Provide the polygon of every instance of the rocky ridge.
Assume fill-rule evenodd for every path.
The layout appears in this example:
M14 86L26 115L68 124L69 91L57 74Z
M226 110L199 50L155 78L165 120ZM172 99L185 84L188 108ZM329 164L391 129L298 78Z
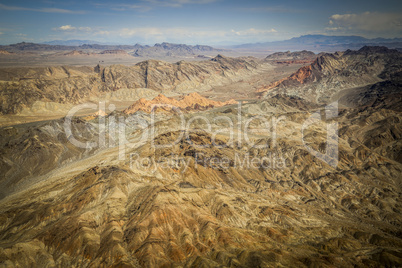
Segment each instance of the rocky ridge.
M0 54L3 55L9 55L14 53L10 52L9 52L5 50L0 50Z
M276 52L266 57L265 60L311 60L311 61L315 59L318 56L313 52L304 50L302 51L298 51L292 52L288 51L284 52Z
M160 92L175 92L205 90L210 89L212 85L221 85L238 80L241 76L250 74L259 66L255 61L234 58L230 58L219 55L211 60L198 62L185 62L169 63L161 61L149 60L139 63L134 66L115 65L104 67L98 65L94 68L88 67L74 67L70 66L34 68L12 68L0 70L0 114L15 114L19 112L25 107L31 107L35 101L48 101L66 104L77 104L105 94L123 89L134 89L143 88L150 89Z
M141 111L149 113L156 107L156 111L172 111L177 108L183 111L197 111L204 110L210 108L219 107L231 104L235 104L237 103L234 99L224 102L210 100L202 96L197 93L191 93L181 97L177 100L174 98L169 98L161 94L151 100L147 100L143 98L140 99L123 111L126 114L132 114L138 111Z
M91 53L84 52L81 50L75 50L61 54L64 56L86 56L93 55L95 54Z
M331 96L344 89L368 85L389 79L394 79L400 75L402 62L402 54L396 50L392 50L385 47L364 47L357 51L348 50L344 52L338 52L331 54L325 54L319 57L310 65L302 67L296 72L290 76L275 82L268 86L261 88L259 92L265 92L264 96L274 95L278 93L283 93L301 96L307 99L313 99L322 103L329 100Z
M101 52L98 54L111 55L122 55L129 56L129 54L124 50L105 50Z
M210 53L213 55L227 50L218 49L204 45L197 45L193 46L184 44L176 44L164 42L160 44L158 43L153 46L136 44L134 45L114 45L92 44L85 44L77 46L67 45L54 45L22 42L17 44L5 45L0 46L0 49L11 52L30 51L57 51L66 50L64 51L73 50L85 50L85 52L92 52L108 50L123 50L135 56L145 57L152 56L150 57L165 56L192 56L205 53Z
M153 46L141 46L136 49L132 54L133 56L142 57L157 57L166 56L170 57L181 56L196 56L202 54L208 53L210 55L215 55L226 50L220 49L216 49L212 47L203 45L196 45L194 46L182 44L174 44L165 42L160 44L156 44Z

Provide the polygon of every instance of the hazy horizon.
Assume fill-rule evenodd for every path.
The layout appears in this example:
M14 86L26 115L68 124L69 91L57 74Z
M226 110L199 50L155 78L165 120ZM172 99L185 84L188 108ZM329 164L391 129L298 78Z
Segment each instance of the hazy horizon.
M67 2L49 1L32 2L25 0L1 2L0 7L0 45L24 42L42 43L55 40L91 40L102 43L119 44L152 44L165 42L174 43L198 44L220 46L284 40L308 34L339 35L355 35L367 38L395 38L402 37L402 4L398 1L369 1L339 2L323 1L319 3L292 1L263 1L259 0L249 1L203 0L173 0L163 1L155 0L121 1L113 3L109 1L71 1Z

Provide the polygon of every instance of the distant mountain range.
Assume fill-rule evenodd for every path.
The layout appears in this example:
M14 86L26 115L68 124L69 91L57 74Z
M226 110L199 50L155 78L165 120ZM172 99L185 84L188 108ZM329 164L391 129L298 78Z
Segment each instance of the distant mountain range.
M402 48L402 38L395 38L391 39L381 38L369 39L359 36L338 36L316 35L302 35L302 36L289 39L289 40L258 43L251 43L233 46L229 47L232 49L247 50L274 51L284 51L289 50L293 51L298 50L310 50L315 52L328 51L337 51L349 49L358 49L366 45L378 45L385 46L389 48Z
M68 45L58 44L54 40L48 43L54 42L56 43L50 44L31 43L23 42L15 44L0 46L0 49L8 51L40 51L63 50L67 51L76 50L83 50L87 49L92 50L126 50L130 51L143 47L143 46L137 44L135 45L113 45L89 43L85 43L85 40L70 40L72 43L76 42L77 43L84 43L80 45ZM87 41L91 42L90 40L86 40Z
M133 55L141 57L162 56L176 56L193 55L193 56L202 54L207 53L212 54L209 56L215 55L220 52L225 51L224 49L217 49L210 46L202 45L196 45L194 46L182 44L173 44L164 42L160 44L156 44L153 46L138 46L136 50Z
M93 41L87 40L68 40L66 42L71 44L69 45L63 45L63 42L58 44L57 41L48 42L49 44L27 43L25 42L3 46L0 46L0 50L11 52L26 51L79 51L83 50L87 52L110 51L124 50L132 56L141 57L146 57L165 56L169 57L182 56L198 56L196 55L204 56L204 53L208 53L210 57L226 50L222 49L217 49L210 46L200 45L195 45L195 46L183 44L174 44L165 42L160 44L158 43L153 46L136 44L134 45L118 45L96 44L88 44ZM72 45L73 44L81 44L79 45Z
M104 43L96 41L90 40L77 40L73 39L75 40L55 40L41 43L43 44L52 45L71 46L80 46L86 44L97 44L106 45L110 45L110 43Z
M68 40L70 44L81 44L81 46L67 45L49 44L25 43L26 42L4 46L0 46L0 51L3 51L3 54L15 53L12 55L17 55L21 52L63 52L59 55L72 56L80 56L100 54L124 55L143 58L157 58L162 59L167 57L180 59L187 58L198 58L202 59L207 58L211 58L222 52L229 51L222 49L218 49L208 46L200 45L190 46L192 45L166 43L156 44L152 46L136 44L134 45L117 45L95 44L82 44L83 43L91 40Z
M58 50L63 51L84 50L87 52L98 52L101 50L124 50L131 55L138 57L159 57L194 56L207 54L208 57L213 56L229 49L244 53L248 51L271 53L281 51L294 51L307 50L315 52L328 52L343 51L349 49L353 49L357 50L364 46L385 46L392 49L402 50L402 38L395 38L391 39L381 38L368 39L360 36L338 36L316 35L304 35L299 37L295 37L288 40L259 43L253 43L224 47L224 49L218 49L210 46L202 45L198 45L174 44L165 42L156 44L152 46L136 44L134 45L119 45L107 43L102 43L91 40L69 40L63 41L59 40L51 41L42 44L34 43L22 43L0 46L0 50L11 52L26 51L47 51Z

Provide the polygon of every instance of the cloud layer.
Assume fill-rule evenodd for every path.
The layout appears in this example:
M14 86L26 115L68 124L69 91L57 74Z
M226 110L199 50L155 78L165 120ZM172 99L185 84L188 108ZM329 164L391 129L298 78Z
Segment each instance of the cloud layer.
M150 3L154 5L162 6L175 7L180 7L187 4L208 4L218 1L216 0L142 0L142 1Z
M91 35L95 36L104 35L109 35L110 33L111 32L100 29L94 29L90 27L77 27L70 25L65 25L58 27L52 29L55 31L61 32L61 33L69 35L73 34L86 35Z
M369 12L365 12L360 14L335 14L330 17L329 24L331 26L325 29L331 31L356 32L361 32L377 34L397 34L402 32L402 14L396 13L387 13Z
M77 10L78 11L65 9L55 8L33 8L14 6L10 6L2 4L0 4L0 9L11 11L30 11L48 13L54 13L73 14L84 14L87 12L83 11Z
M255 40L265 40L271 36L277 34L276 29L258 29L252 28L244 30L233 30L228 31L220 30L211 30L188 28L169 28L147 27L141 28L124 28L118 31L120 37L127 38L138 38L144 40L166 41L175 42L181 40L191 40L197 42L203 42L215 39L222 40L230 40L234 37L240 40L248 41L251 37Z

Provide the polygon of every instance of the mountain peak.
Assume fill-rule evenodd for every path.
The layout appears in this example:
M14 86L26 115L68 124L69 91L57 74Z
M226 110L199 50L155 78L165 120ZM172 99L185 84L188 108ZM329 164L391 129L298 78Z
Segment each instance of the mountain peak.
M387 53L393 53L398 52L398 51L394 49L390 49L384 46L363 46L362 48L358 50L358 52L363 53L382 53L380 54Z
M220 54L218 54L218 55L211 59L211 61L219 61L225 59L226 59L228 58Z

